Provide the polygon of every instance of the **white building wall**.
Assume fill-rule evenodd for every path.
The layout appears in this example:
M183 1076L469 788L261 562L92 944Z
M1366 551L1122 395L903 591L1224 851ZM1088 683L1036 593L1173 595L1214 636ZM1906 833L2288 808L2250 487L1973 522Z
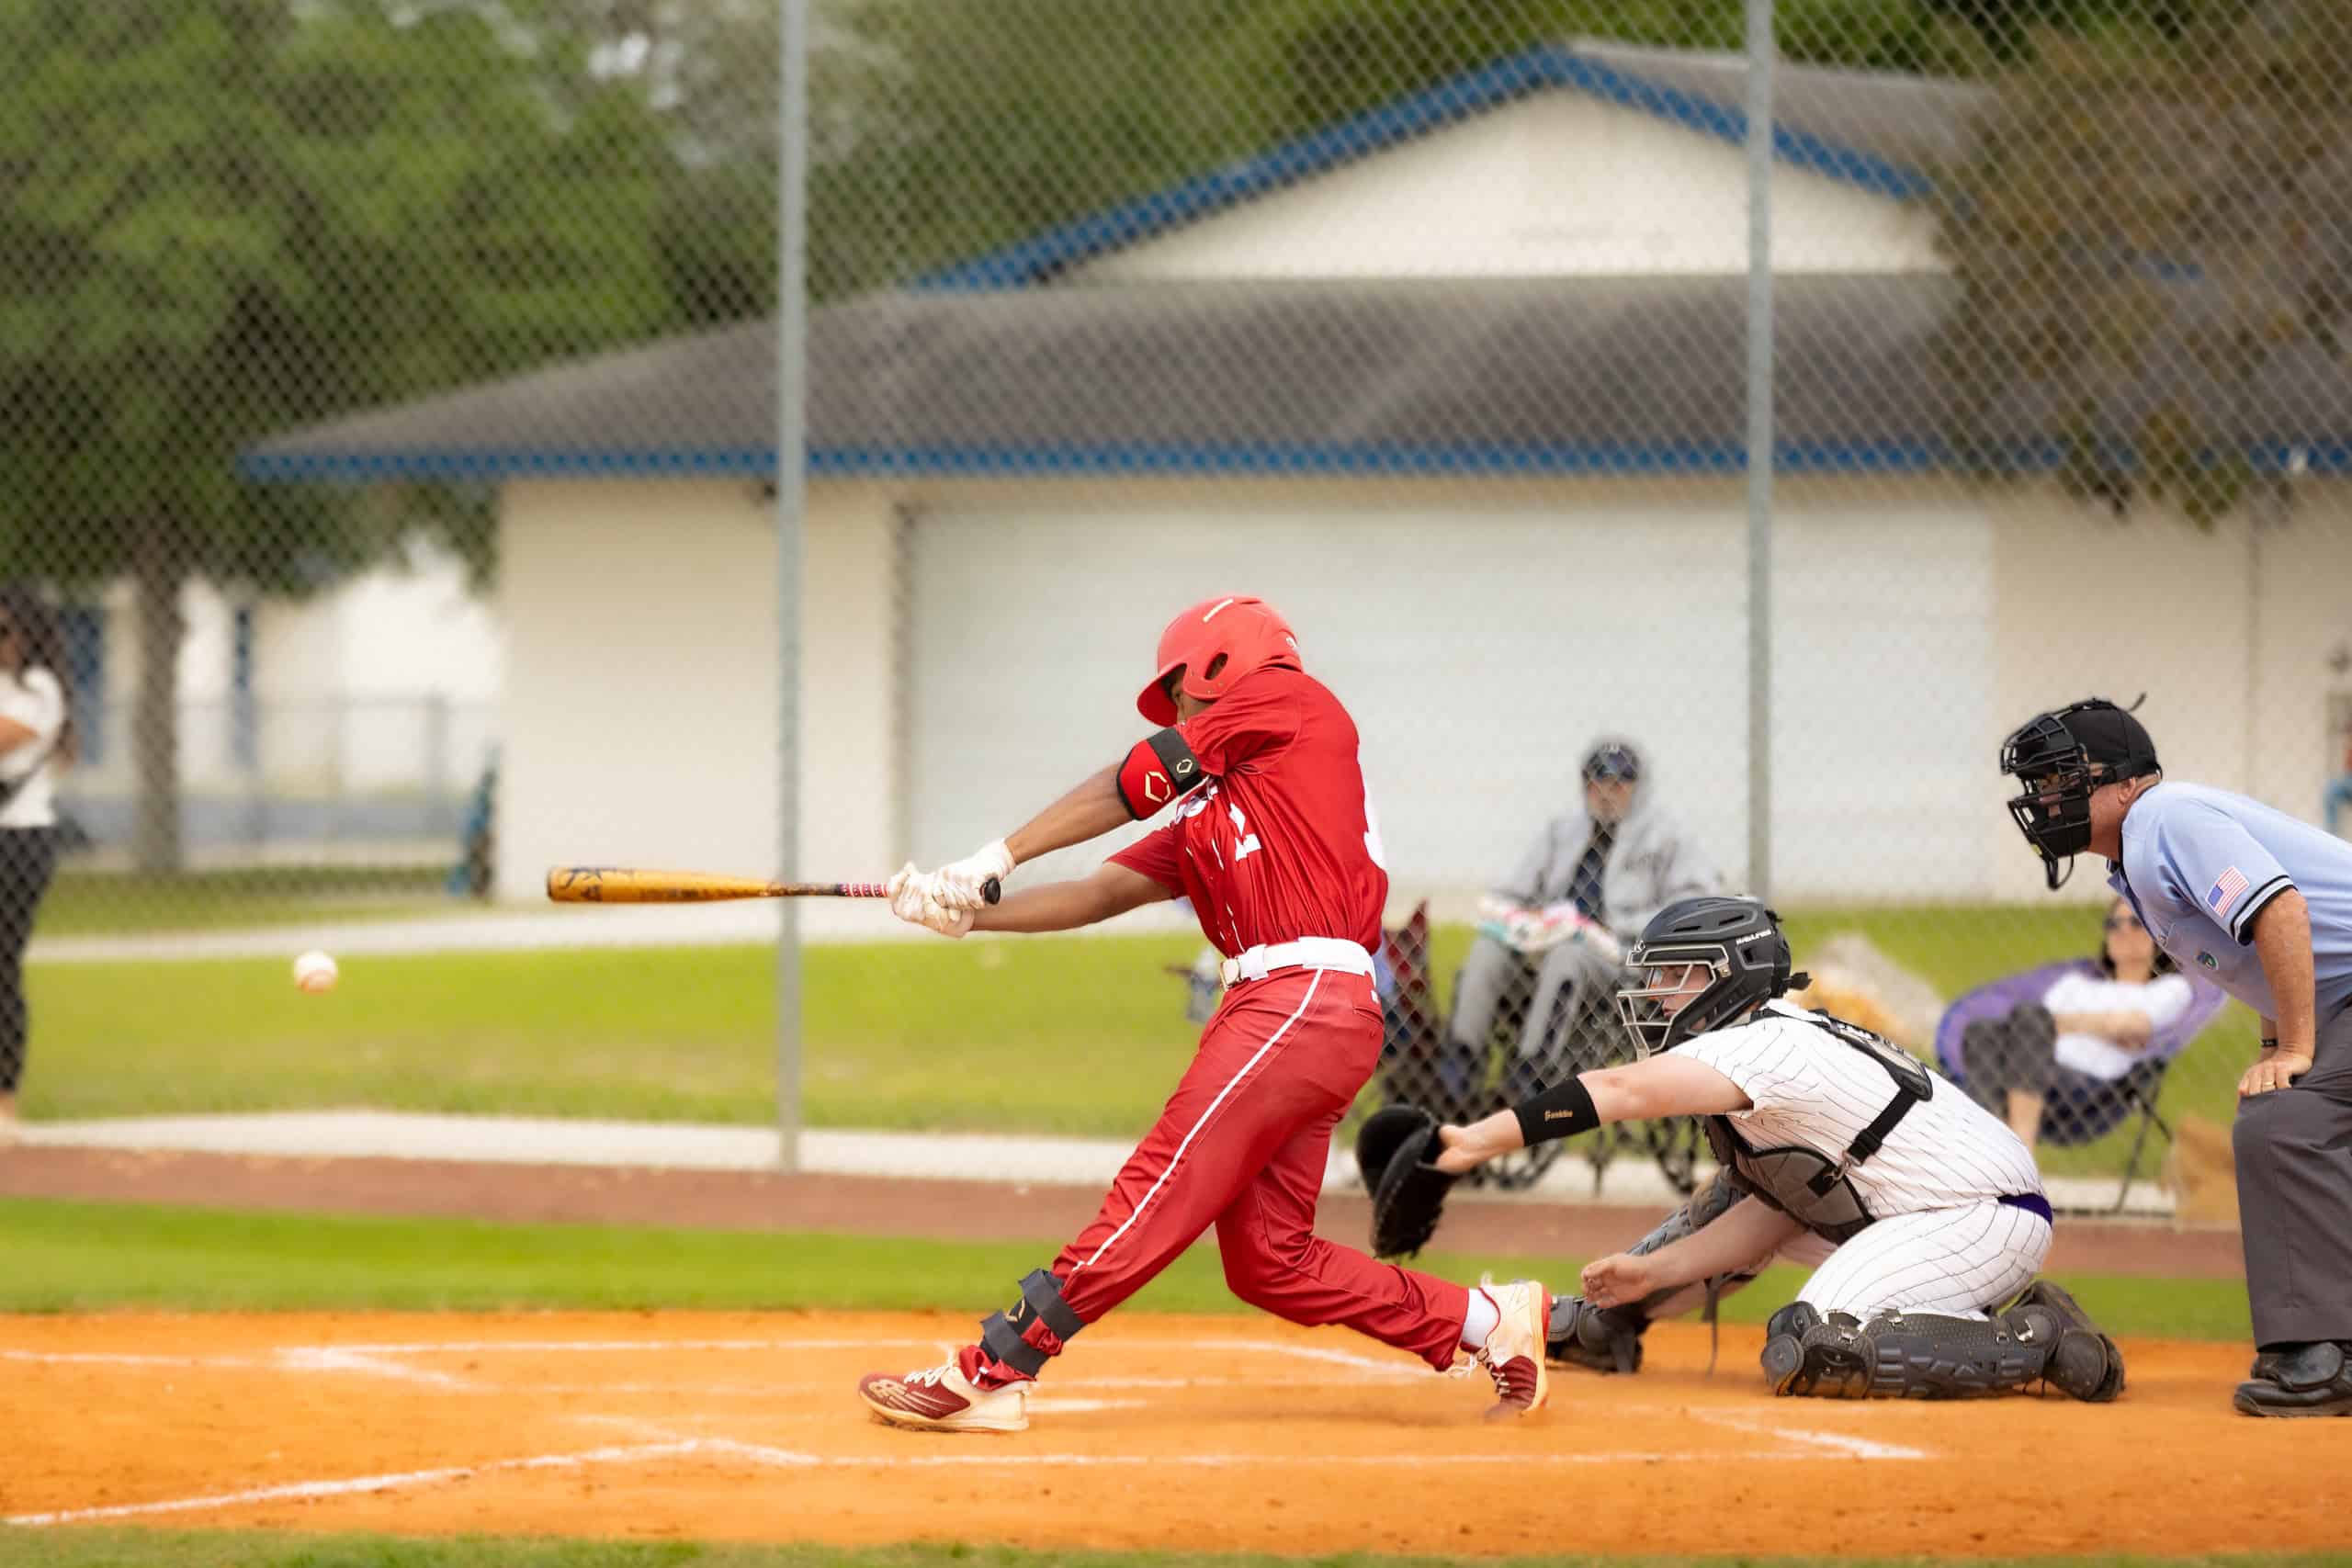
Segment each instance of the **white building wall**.
M1650 750L1661 795L1737 884L1746 881L1746 569L1738 486L1729 481L1433 485L1197 480L1135 483L820 485L811 493L807 564L802 866L809 876L854 878L968 852L1123 750L1144 728L1130 705L1159 624L1185 602L1242 586L1271 596L1297 624L1312 664L1357 711L1400 897L1475 893L1573 793L1575 763L1596 731L1629 731ZM2203 532L2152 511L2120 525L2038 485L1975 491L1942 480L1784 482L1775 544L1775 894L1789 901L2041 897L2040 875L2005 814L1994 760L2001 736L2037 709L2083 694L2137 695L2170 769L2312 816L2325 764L2326 652L2352 630L2335 585L2352 580L2352 522L2340 486L2314 486L2291 527L2264 533L2256 607L2245 525ZM502 715L501 897L534 899L548 863L599 860L763 870L774 859L773 547L767 502L743 484L593 482L510 486L501 609L512 636Z
M1372 487L1350 504L1306 486L1283 511L1220 502L1215 486L1152 488L1114 511L1035 498L1015 506L926 512L915 547L915 848L926 862L966 852L1124 750L1143 728L1131 705L1160 623L1183 604L1224 592L1256 592L1279 605L1299 632L1311 671L1334 687L1357 716L1399 897L1461 897L1499 879L1544 821L1577 798L1576 768L1596 734L1625 733L1652 759L1652 791L1737 886L1747 882L1747 576L1739 488L1719 482ZM1970 746L1991 696L1992 529L1955 491L1924 487L1904 508L1829 488L1782 507L1776 558L1776 886L1890 899L1972 883L1976 836L1948 807L1979 758ZM947 612L956 594L1024 608L972 629ZM950 763L984 751L993 760L977 777ZM1091 852L1074 850L1057 863L1061 874L1081 870ZM1834 764L1824 763L1825 733L1849 743Z
M504 689L500 698L499 897L536 899L550 863L635 863L768 874L777 866L777 570L772 502L745 481L514 482L504 489L499 611L507 637ZM809 510L805 557L801 864L810 879L865 879L894 868L888 839L893 779L891 512L871 488L821 486Z
M2352 489L2340 481L2308 481L2284 526L2255 524L2251 508L2203 530L2156 504L2139 503L2121 520L2038 486L2007 492L1999 514L1999 706L1986 746L2036 711L2094 694L2128 705L2146 694L2139 711L2169 775L2248 794L2307 820L2318 819L2320 790L2333 762L2324 723L2329 693L2352 689L2327 668L2326 655L2352 628L2343 585L2352 581ZM2032 861L2002 853L1997 891L2020 896L2041 886ZM2095 874L2069 889L2096 897ZM2005 818L1995 838L2016 839Z
M1072 274L1080 283L1283 278L1598 276L1744 273L1747 265L1747 180L1743 151L1713 136L1573 91L1555 91L1470 119L1090 263ZM1772 192L1775 270L1785 273L1941 271L1929 217L1920 209L1785 162L1776 165Z
M177 672L182 783L195 792L327 793L427 786L462 791L477 776L489 742L489 716L500 680L501 639L490 603L469 591L462 564L442 552L418 547L404 565L372 570L333 591L307 599L255 598L245 589L193 580L181 590L185 630ZM81 786L117 793L130 786L130 731L141 665L135 594L129 581L117 581L100 598L106 613L107 742ZM257 722L257 777L236 750L233 721L235 617L246 603L254 606L251 673Z
M254 679L263 773L276 785L312 780L332 787L362 791L432 784L444 790L463 791L479 776L491 745L490 722L501 678L503 638L488 597L470 591L463 563L442 550L418 545L402 563L371 571L310 600L263 599L255 606Z

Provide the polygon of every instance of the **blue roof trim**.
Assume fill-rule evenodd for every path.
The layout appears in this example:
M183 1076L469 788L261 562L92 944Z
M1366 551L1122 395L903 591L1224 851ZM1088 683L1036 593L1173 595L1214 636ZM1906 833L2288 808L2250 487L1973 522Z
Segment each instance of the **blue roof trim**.
M1641 109L1739 146L1746 144L1748 124L1745 110L1727 107L1562 49L1555 49L1561 82L1624 106ZM1774 153L1783 161L1891 197L1904 200L1927 194L1933 183L1919 170L1775 123Z
M1746 469L1744 446L1734 442L1609 446L1538 443L1474 443L1419 446L1383 444L1134 443L1104 446L1052 447L944 446L811 448L808 471L822 478L920 475L1051 477L1106 474L1231 474L1433 476L1736 474ZM298 457L248 457L238 465L244 477L260 480L357 481L396 479L509 479L538 476L672 477L695 473L766 478L775 471L773 447L677 452L421 451L387 454L326 453ZM1939 439L1920 441L1783 443L1777 449L1776 472L1791 475L1932 472L1954 468L1951 448ZM2352 440L2257 444L2245 454L2262 471L2352 472ZM2058 465L2064 449L2055 442L2015 446L2001 456L2001 467L2016 472L2045 471Z
M241 478L260 481L354 481L407 479L501 479L538 476L773 475L777 465L775 447L707 449L587 450L497 450L425 449L241 455L236 466Z
M999 251L923 275L910 286L917 289L962 290L1017 288L1036 282L1076 262L1114 251L1459 120L1542 91L1565 88L1581 91L1742 146L1747 136L1747 114L1577 54L1566 46L1547 43L1486 65L1268 151L1052 230ZM1776 126L1775 152L1787 162L1900 200L1922 195L1931 184L1921 172L1813 135Z

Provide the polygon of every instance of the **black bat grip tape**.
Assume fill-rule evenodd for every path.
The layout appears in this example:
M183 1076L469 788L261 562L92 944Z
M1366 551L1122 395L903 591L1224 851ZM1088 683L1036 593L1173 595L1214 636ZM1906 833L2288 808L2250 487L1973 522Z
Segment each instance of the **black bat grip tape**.
M999 879L992 877L984 882L982 891L985 903L993 906L1001 901L1002 890Z

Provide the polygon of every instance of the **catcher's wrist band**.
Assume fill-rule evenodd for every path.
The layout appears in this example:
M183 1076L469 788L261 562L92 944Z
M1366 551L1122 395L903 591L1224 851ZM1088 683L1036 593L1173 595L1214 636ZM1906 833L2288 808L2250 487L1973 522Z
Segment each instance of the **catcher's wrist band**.
M1549 1087L1512 1108L1525 1145L1532 1146L1542 1142L1571 1136L1595 1128L1600 1121L1592 1097L1577 1077L1572 1075L1557 1084Z

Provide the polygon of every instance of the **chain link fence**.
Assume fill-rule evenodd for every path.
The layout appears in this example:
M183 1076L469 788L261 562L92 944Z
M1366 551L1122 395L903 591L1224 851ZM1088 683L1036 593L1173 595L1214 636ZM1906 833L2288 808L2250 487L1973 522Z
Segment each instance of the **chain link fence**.
M2241 790L2333 829L2352 791L2352 397L2338 326L2352 299L2352 19L2312 0L1781 0L1767 78L1741 2L831 0L809 12L807 105L782 105L777 6L743 0L412 5L191 0L164 13L7 0L0 28L23 83L0 109L0 373L17 453L0 556L74 731L11 809L11 885L31 933L30 1124L156 1111L334 1106L759 1124L774 1120L776 1054L798 1064L799 1157L823 1167L1024 1178L1106 1175L1182 1069L1203 995L1199 934L1177 908L1067 940L910 942L868 905L803 911L799 1018L775 1018L775 908L548 910L537 895L548 864L591 862L769 872L791 781L801 875L862 879L969 852L1125 749L1152 634L1182 604L1240 590L1274 601L1360 723L1390 859L1389 1051L1367 1096L1474 1112L1536 1078L1617 1055L1611 950L1687 886L1770 892L1825 1003L1940 1059L2024 1128L2075 1205L2170 1203L2158 1167L2225 1131L2252 1022L2192 976L2144 987L2145 1038L2021 1024L2109 949L2123 980L2143 962L2089 867L2053 899L2002 809L1996 743L2035 711L2092 693L2136 698L2172 775ZM1642 1196L1688 1187L1702 1149L1679 1122L1494 1171L1501 1185ZM777 342L779 123L805 120L807 333ZM792 561L776 553L778 376L805 394L808 470ZM308 946L345 957L341 995L298 998L282 964ZM1770 393L1769 513L1747 476L1758 389ZM40 678L21 671L9 715L39 730ZM1751 160L1751 112L1770 88L1769 159ZM1750 519L1769 526L1770 572L1750 582ZM1022 880L1084 870L1069 851Z

